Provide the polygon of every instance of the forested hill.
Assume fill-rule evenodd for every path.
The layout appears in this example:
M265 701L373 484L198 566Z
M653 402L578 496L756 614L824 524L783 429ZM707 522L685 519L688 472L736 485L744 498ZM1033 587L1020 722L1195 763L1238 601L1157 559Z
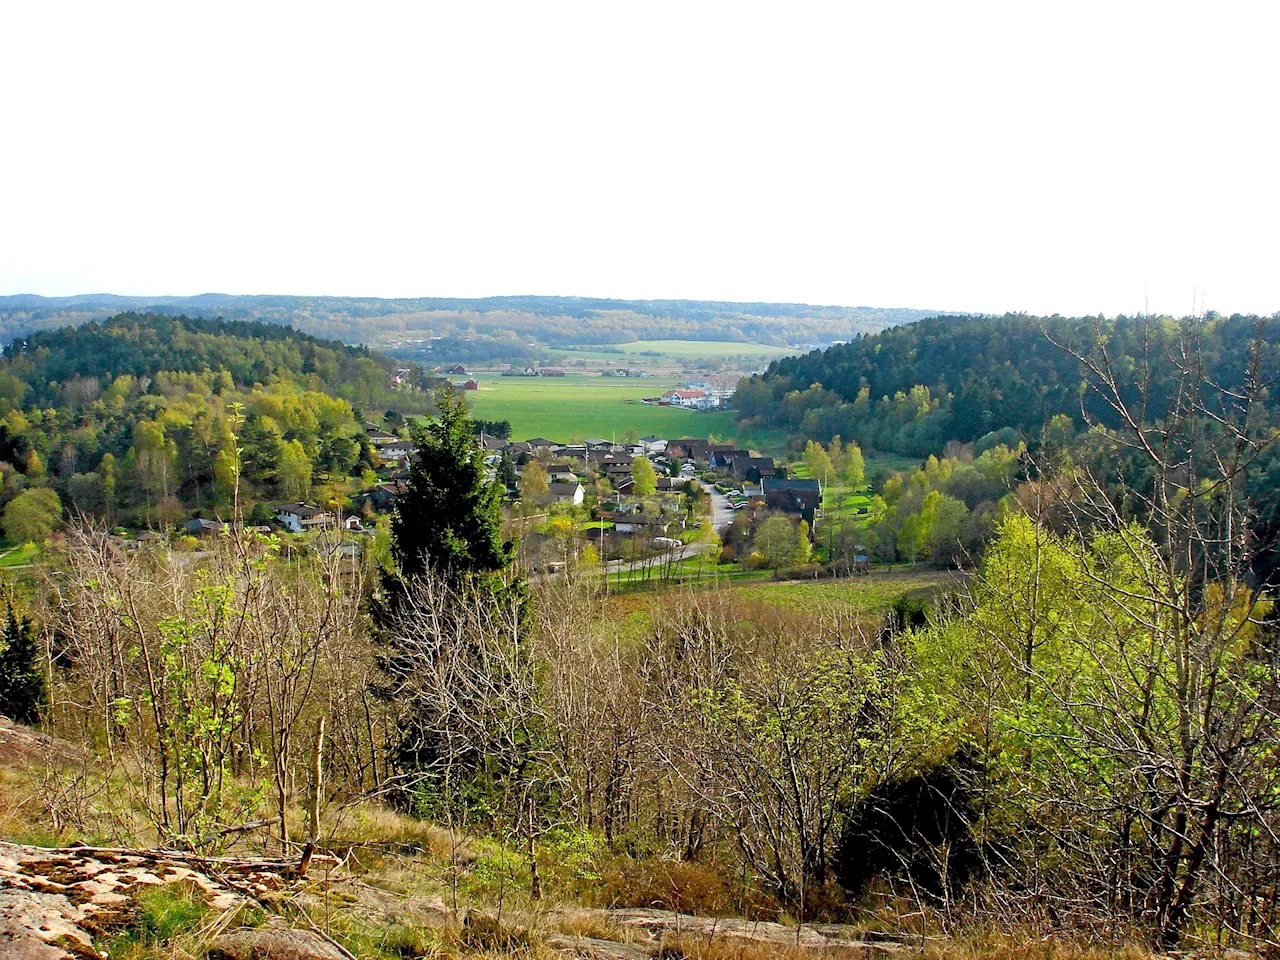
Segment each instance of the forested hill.
M1145 354L1152 365L1153 401L1162 404L1162 390L1175 383L1171 354L1178 332L1177 321L1118 318L1114 320L1008 315L1001 317L939 316L857 338L849 343L774 362L764 374L743 382L735 399L740 418L785 426L804 437L826 441L836 434L877 449L921 456L941 450L948 441L971 442L1002 428L1035 433L1057 413L1080 419L1084 373L1078 360L1054 342L1087 351L1096 333L1105 338L1108 355L1133 385ZM1258 317L1211 317L1197 326L1211 376L1220 383L1239 376L1247 344L1258 334ZM1274 362L1280 337L1280 320L1262 321L1262 333ZM1091 393L1083 398L1091 413L1106 422L1110 411Z
M84 323L127 310L262 321L290 326L317 336L384 347L402 346L436 337L468 336L551 346L622 343L642 339L684 339L747 342L788 346L846 340L859 333L905 323L936 312L912 309L680 300L622 300L573 297L514 296L467 299L430 297L397 299L334 297L201 295L187 298L103 295L50 298L28 295L0 297L0 342L38 330Z
M32 393L26 400L56 407L59 398L50 391L76 378L111 382L120 376L154 377L158 374L210 374L236 388L283 383L337 394L344 386L374 387L381 391L397 362L361 347L321 340L278 324L124 313L102 321L91 321L79 327L38 332L10 343L3 352L5 370L20 377Z
M361 422L365 411L427 412L430 399L392 377L398 362L364 348L321 340L276 324L126 313L77 327L36 333L11 343L0 358L0 506L7 535L22 540L46 537L66 510L113 521L166 526L194 513L226 513L237 494L242 508L264 507L274 500L307 499L317 491L341 500L353 481L375 465Z

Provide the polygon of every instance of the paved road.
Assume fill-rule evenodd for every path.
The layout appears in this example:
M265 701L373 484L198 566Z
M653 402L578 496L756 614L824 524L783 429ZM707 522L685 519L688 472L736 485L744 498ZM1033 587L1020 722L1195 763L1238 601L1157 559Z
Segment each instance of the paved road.
M657 566L670 562L676 562L693 556L705 549L705 544L686 544L674 551L674 558L671 551L665 551L659 554L638 561L622 560L609 561L604 566L608 573L614 573L631 569L638 570L653 566Z
M606 570L611 573L629 569L639 569L685 559L706 550L707 544L686 544L674 551L676 556L672 557L672 551L667 551L641 561L634 562L626 560L612 561L605 564ZM734 512L727 497L718 491L711 485L697 478L696 482L710 495L713 526L718 534L723 534L733 522Z
M697 483L709 494L712 510L712 524L718 534L723 534L733 522L734 512L727 497L718 491L711 485L699 479Z

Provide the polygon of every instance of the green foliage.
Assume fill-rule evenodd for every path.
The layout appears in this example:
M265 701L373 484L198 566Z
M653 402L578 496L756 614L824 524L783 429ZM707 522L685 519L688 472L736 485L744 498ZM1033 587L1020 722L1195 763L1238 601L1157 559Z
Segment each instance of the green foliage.
M824 442L838 434L865 447L922 456L941 450L947 441L973 442L1007 427L1033 437L1055 416L1079 418L1084 377L1078 362L1049 339L1085 348L1099 336L1118 369L1136 369L1151 361L1151 412L1157 419L1170 400L1177 380L1174 363L1178 325L1122 317L1109 321L1007 315L1003 317L938 316L857 338L846 344L774 362L765 374L742 381L734 400L742 419L786 427L806 438ZM1254 317L1215 318L1197 326L1196 337L1204 346L1209 378L1228 387L1238 386L1242 368L1238 361L1255 335ZM1116 413L1098 394L1084 393L1085 412L1103 424L1118 425ZM1264 326L1265 350L1273 365L1280 346L1280 323L1272 321ZM1143 336L1153 338L1144 349Z
M26 490L19 494L4 507L3 522L5 534L12 539L22 542L43 540L49 537L56 528L61 525L62 505L57 493L49 488L40 487Z
M277 468L280 490L284 497L291 500L304 501L310 492L312 477L312 465L301 442L297 440L292 440L285 443L281 449Z
M40 712L46 701L46 684L34 627L30 618L17 616L11 601L7 605L4 634L0 648L0 714L20 723L33 724L39 720Z
M444 391L437 399L440 414L425 427L415 426L410 429L417 448L402 495L398 496L391 526L395 558L402 575L409 578L428 569L452 577L503 571L512 559L512 545L502 539L500 489L486 478L482 456L471 427L464 399Z
M171 523L195 510L223 512L230 506L237 489L245 498L304 499L318 470L339 483L367 465L367 441L350 404L387 401L409 409L429 410L427 396L393 388L388 377L395 362L360 349L319 341L282 326L125 314L77 328L40 333L9 345L0 364L0 462L11 465L22 482L5 485L0 500L11 501L26 486L50 486L73 511L130 522Z
M651 461L646 457L642 455L634 457L631 467L631 475L634 481L633 492L639 496L653 496L656 492L656 472Z
M767 518L760 524L753 541L753 549L762 556L766 565L774 569L792 564L798 551L796 524L785 516L772 516Z
M825 486L829 485L836 473L835 468L830 457L820 444L810 439L805 446L804 461L810 477L817 479Z
M548 481L546 472L540 461L535 458L528 460L523 469L519 490L522 498L532 503L537 504L545 501L548 495Z

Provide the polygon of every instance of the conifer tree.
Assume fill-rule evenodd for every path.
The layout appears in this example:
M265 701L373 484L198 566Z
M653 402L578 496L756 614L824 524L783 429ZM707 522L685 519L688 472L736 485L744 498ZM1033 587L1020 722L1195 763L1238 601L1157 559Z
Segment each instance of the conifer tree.
M513 545L502 538L501 490L486 478L483 461L463 397L443 390L437 400L439 416L425 427L412 425L409 432L417 448L403 492L397 499L391 522L393 556L400 576L408 579L427 571L458 578L503 571L513 559Z
M463 398L443 391L436 400L440 415L428 425L409 428L417 450L391 519L392 569L383 576L383 594L373 606L374 621L384 639L379 665L386 682L375 692L400 704L399 731L391 759L412 783L424 776L437 782L443 769L468 778L477 791L481 781L492 781L489 751L477 744L467 724L501 700L519 706L518 679L500 669L523 655L528 592L524 581L507 573L514 556L513 543L502 538L501 486L486 477L483 459ZM469 677L468 683L439 686L441 643L450 645L449 663ZM489 620L516 626L506 633L489 629ZM500 764L507 776L521 763L509 758Z
M38 653L34 629L30 618L18 617L11 602L7 604L7 613L2 647L0 645L0 714L20 723L31 724L39 720L39 712L45 701L45 679L38 663Z

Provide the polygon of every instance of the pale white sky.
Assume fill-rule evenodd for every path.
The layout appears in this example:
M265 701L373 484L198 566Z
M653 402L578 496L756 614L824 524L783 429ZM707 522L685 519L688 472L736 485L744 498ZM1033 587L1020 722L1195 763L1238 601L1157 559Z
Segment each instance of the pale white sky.
M1146 285L1152 310L1187 313L1196 288L1210 310L1280 311L1280 135L1275 54L1280 5L1133 3L528 3L39 3L0 6L0 293L280 293L391 296L476 296L531 293L648 298L677 297L1073 314L1141 311Z

